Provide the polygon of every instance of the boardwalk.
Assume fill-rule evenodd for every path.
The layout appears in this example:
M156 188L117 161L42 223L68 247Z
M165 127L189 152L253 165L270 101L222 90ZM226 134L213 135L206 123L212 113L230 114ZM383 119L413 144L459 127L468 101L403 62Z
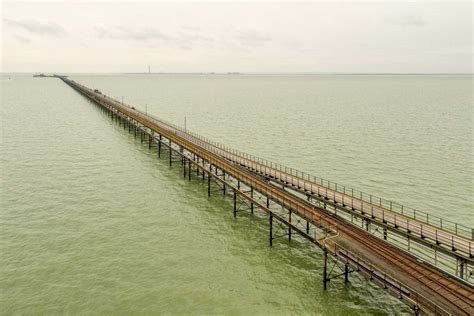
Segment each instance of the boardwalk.
M290 173L290 168L270 163L257 158L252 158L247 155L214 143L198 135L185 131L178 127L157 118L153 118L160 126L189 141L209 151L217 154L236 164L245 167L249 170L264 176L307 195L323 198L326 203L332 202L339 208L362 217L369 222L383 226L385 232L389 229L410 239L411 243L418 243L428 247L436 252L431 256L436 258L438 251L450 256L455 260L450 265L448 273L454 272L463 279L472 280L472 268L474 264L474 242L472 238L473 230L456 223L446 221L443 229L443 219L430 222L427 213L417 220L415 211L411 217L408 210L401 214L394 210L382 206L382 200L377 199L370 196L368 201L364 201L364 195L354 196L353 190L347 190L347 194L337 190L337 184L335 190L311 180L310 176L304 177L304 174ZM440 261L435 258L430 262L437 266ZM152 118L146 114L136 111L145 118ZM441 228L433 225L433 222L440 223ZM386 203L392 209L392 202ZM439 264L441 269L446 268ZM120 106L120 102L114 101Z
M227 150L222 149L185 132L166 125L178 135L191 141L231 161L247 168L255 172L290 186L304 192L305 194L316 195L350 208L352 210L370 216L373 220L377 220L425 239L431 240L434 245L444 245L447 250L454 252L461 258L470 259L474 258L474 243L473 239L445 229L441 229L428 223L423 222L403 214L399 214L392 210L384 208L374 203L366 202L359 198L346 194L337 191L309 180L293 175L280 169L273 168L254 160L242 156ZM467 232L472 236L472 230Z
M277 236L273 230L275 220L288 227L284 235L291 239L292 234L297 233L318 247L322 249L325 266L323 273L325 287L330 279L338 276L328 272L329 256L343 264L346 270L342 273L347 281L349 273L357 271L403 300L417 312L421 310L427 313L447 315L451 314L470 315L474 313L474 291L472 285L424 263L408 252L396 247L341 218L328 213L327 209L320 207L292 193L272 182L283 183L311 196L320 197L324 200L355 212L368 214L375 220L388 223L410 233L422 235L422 239L429 239L444 247L455 256L462 256L463 260L472 260L471 241L466 238L407 217L402 217L379 206L367 204L361 200L300 178L270 167L214 145L158 119L149 116L121 103L65 78L60 78L67 84L105 109L126 128L147 136L150 146L156 143L160 155L162 146L169 148L170 166L175 155L180 156L184 172L191 179L192 168L204 179L207 174L209 196L211 192L211 178L221 185L224 194L229 193L233 194L234 206L234 216L237 216L237 200L241 199L249 204L249 210L254 211L254 206L269 215L270 232L269 236L270 245ZM463 269L467 269L468 262L464 262ZM306 227L300 225L304 220Z

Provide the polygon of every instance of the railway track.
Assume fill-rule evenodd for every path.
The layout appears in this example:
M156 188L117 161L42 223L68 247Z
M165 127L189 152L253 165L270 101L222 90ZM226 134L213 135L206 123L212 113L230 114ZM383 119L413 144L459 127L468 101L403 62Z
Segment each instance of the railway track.
M414 280L420 281L441 299L446 300L445 304L452 302L461 308L452 312L461 315L474 315L474 290L470 287L447 278L441 277L439 271L430 268L420 264L412 255L405 253L368 233L363 229L348 227L348 223L341 219L331 217L332 222L331 224L338 227L338 233L346 235L350 237L351 241L356 241L367 249L376 252L388 262L394 266L403 269L407 275ZM327 246L332 248L336 248L335 243L331 240ZM300 200L308 207L312 206L308 201ZM318 212L325 212L322 208ZM278 191L282 189L275 187ZM425 290L426 294L430 291ZM347 245L342 246L347 248Z
M215 166L243 182L279 204L284 206L301 217L330 229L336 228L340 236L335 240L328 241L327 246L335 255L354 253L347 248L354 248L358 250L357 255L381 264L372 264L383 272L382 267L384 263L397 269L395 275L389 273L392 271L383 271L396 279L404 279L400 284L409 281L408 288L412 288L410 295L417 295L438 298L437 302L443 302L439 310L446 310L451 313L462 315L474 315L474 294L473 289L450 278L436 270L431 269L408 254L359 229L342 220L329 215L323 210L273 185L251 173L224 157L208 149L198 145L170 128L162 125L151 118L135 110L99 94L88 88L66 79L60 78L66 83L84 95L100 104L111 107L142 125L209 162L211 166ZM436 311L427 310L428 314ZM348 245L352 240L353 244Z
M448 273L459 271L460 277L467 280L469 276L468 265L474 265L474 239L467 237L470 233L459 235L455 232L446 230L412 218L406 214L400 214L379 205L363 200L362 195L360 199L351 195L344 194L336 189L330 189L309 179L301 178L287 172L283 170L283 166L273 167L254 158L250 158L232 149L214 143L194 133L187 132L172 124L140 112L135 111L148 118L152 118L162 126L182 137L234 163L245 167L255 173L272 179L298 192L320 197L339 205L341 210L369 221L384 228L403 236L432 249L449 255L456 259L460 259L462 264L461 270L457 268L452 271L444 270ZM118 101L109 97L109 101L113 102L118 106L124 106ZM432 264L437 265L436 259Z

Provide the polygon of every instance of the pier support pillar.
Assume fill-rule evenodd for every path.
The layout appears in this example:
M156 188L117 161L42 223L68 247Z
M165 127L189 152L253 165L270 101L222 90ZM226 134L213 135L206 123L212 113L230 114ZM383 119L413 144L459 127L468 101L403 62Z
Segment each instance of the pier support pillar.
M345 266L344 275L344 282L346 283L348 282L349 270L348 264L346 262Z
M225 198L226 192L226 185L224 181L223 186L223 195ZM225 182L225 171L223 171L223 179Z
M190 182L191 178L191 172L192 168L191 170L192 167L191 160L188 160L188 179Z
M171 141L169 141L169 163L171 167L172 164L172 154Z
M273 226L272 228L273 224L273 218L272 214L270 214L269 219L269 246L272 247L273 241Z
M160 159L161 155L161 135L160 135L158 143L158 156Z
M254 212L254 205L252 201L250 206L251 208L251 214L255 213ZM251 198L253 199L254 194L253 193L253 187L251 187L250 190Z
M184 156L182 158L183 174L183 177L186 178L186 164Z
M327 262L328 260L327 251L325 248L323 251L323 286L324 291L325 290L327 290L327 284L328 280L327 275Z
M211 183L211 175L212 174L208 173L208 197L212 196L211 195L211 185L210 187Z
M459 277L462 279L464 279L465 261L465 259L459 259Z
M234 218L236 217L237 213L237 193L235 189L233 191L233 208Z
M292 231L290 224L288 227L288 240L291 241L291 237ZM292 213L290 209L289 214L289 222L291 225L291 215Z

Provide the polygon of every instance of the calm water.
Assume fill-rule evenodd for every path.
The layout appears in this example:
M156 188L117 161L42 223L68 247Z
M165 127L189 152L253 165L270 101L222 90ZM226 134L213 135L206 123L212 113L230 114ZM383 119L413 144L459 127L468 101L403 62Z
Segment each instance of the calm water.
M218 195L207 199L207 187L196 180L184 182L180 168L169 168L166 159L157 160L155 148L151 151L110 120L103 112L59 80L2 75L1 92L0 285L0 310L6 314L116 313L211 314L322 314L328 315L399 314L408 312L404 305L354 274L348 287L336 279L326 293L322 291L322 262L319 251L302 241L277 240L271 250L267 245L267 220L241 213L235 221L231 213L231 201ZM430 212L473 227L473 77L437 76L216 76L71 75L73 79L104 92L173 122L182 123L186 115L188 128L239 149Z

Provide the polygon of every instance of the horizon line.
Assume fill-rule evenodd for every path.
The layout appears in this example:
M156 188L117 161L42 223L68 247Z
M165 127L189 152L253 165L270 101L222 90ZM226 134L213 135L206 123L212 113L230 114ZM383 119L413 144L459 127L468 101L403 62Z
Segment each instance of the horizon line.
M8 72L0 71L1 74L41 74L39 73L48 74L111 74L134 75L166 75L170 74L175 75L474 75L474 72L240 72L236 71L222 72L211 71L201 72L57 72L22 72L18 71Z

